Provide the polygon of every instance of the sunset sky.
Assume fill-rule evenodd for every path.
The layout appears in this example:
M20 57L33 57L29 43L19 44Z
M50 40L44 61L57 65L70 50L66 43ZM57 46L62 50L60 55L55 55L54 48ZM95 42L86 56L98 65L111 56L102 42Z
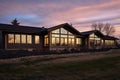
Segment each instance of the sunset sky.
M50 27L64 23L66 23L66 22L71 24L77 29L81 32L90 30L92 28L90 27L92 23L96 23L100 22L105 23L110 23L115 26L116 31L115 35L117 36L120 35L120 0L0 0L0 23L5 23L10 24L11 21L16 18L18 19L21 25L33 26L38 27L42 27L42 26L46 27Z

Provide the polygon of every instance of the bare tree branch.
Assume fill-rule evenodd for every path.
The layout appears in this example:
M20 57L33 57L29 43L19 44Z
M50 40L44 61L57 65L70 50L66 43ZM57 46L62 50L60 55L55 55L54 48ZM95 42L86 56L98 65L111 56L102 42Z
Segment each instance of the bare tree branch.
M97 30L97 24L95 23L94 22L91 26L92 30Z
M97 30L101 32L102 32L104 28L104 24L102 23L93 23L91 26L92 30Z
M114 31L115 33L115 29L111 24L107 23L106 23L104 27L104 30L105 34L109 36L109 35L113 35Z
M93 23L91 26L92 30L97 30L103 33L105 33L103 34L110 36L108 35L113 35L115 31L115 29L111 24L107 23L106 24L100 23Z

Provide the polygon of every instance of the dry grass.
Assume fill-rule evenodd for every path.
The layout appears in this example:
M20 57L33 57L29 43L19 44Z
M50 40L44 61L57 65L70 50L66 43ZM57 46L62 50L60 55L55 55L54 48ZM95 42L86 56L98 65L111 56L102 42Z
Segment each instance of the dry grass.
M75 53L69 54L58 54L48 55L44 55L30 56L16 58L8 59L0 59L0 63L21 63L25 61L30 61L33 62L31 61L36 62L37 61L42 64L46 64L51 63L49 64L54 63L54 64L57 63L62 63L67 62L80 61L91 60L103 58L105 57L118 56L120 55L120 50L118 49L113 50L115 49L112 49L112 50L104 52L99 52L89 53L91 52L87 53L77 53L73 54Z
M0 60L0 80L120 80L120 73L119 75L120 69L120 50L113 50L106 52L88 53L83 54L83 53L76 54L72 54L52 55L37 56L33 56L17 58L12 59Z

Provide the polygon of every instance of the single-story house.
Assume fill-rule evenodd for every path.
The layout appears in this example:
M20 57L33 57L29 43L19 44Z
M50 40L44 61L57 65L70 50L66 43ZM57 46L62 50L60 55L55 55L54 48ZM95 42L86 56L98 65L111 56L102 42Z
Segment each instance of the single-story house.
M104 35L104 48L116 48L117 46L117 40L119 40L119 39L112 36L110 36Z
M65 23L52 27L48 28L40 27L22 26L18 26L7 24L0 24L0 49L7 50L30 50L47 51L55 50L74 49L72 48L80 50L82 48L90 49L93 48L109 48L114 46L115 47L116 42L116 38L108 36L104 36L101 32L93 30L94 31L83 32L81 33L77 30L71 25L67 23Z
M84 43L83 41L84 47L84 48L91 49L96 49L109 48L115 48L116 46L116 42L117 38L111 36L107 36L101 33L100 31L96 30L90 30L92 31L81 32L81 34L85 37L83 39Z
M47 30L47 29L42 27L42 28L33 27L27 26L17 26L5 24L0 24L0 49L11 50L24 50L28 49L31 50L29 49L39 50L43 50L43 42L44 34L46 34Z
M74 48L75 49L80 49L82 45L82 36L80 32L67 23L59 25L58 25L47 29L48 34L47 32L47 34L49 38L48 37L49 41L48 39L49 43L49 44L48 47L49 45L49 50L59 50L70 49Z

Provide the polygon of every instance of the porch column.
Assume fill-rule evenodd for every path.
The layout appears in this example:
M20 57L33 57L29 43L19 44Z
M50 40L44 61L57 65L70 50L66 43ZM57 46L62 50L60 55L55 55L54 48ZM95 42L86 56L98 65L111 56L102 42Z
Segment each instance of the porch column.
M0 49L4 49L5 44L4 43L5 39L4 41L3 33L4 32L0 31Z
M103 40L103 48L105 48L106 47L105 42L105 40Z

